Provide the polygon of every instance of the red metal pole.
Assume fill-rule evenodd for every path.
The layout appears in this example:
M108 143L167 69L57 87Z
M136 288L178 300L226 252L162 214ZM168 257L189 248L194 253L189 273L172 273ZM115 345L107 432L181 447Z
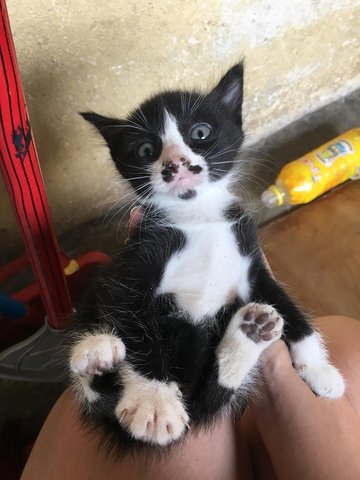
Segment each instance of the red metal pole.
M69 292L60 260L60 252L52 222L34 141L32 136L27 109L25 104L7 12L5 0L0 0L0 152L0 165L15 214L25 242L30 260L40 289L43 303L48 316L48 322L51 327L59 329L65 326L68 318L72 311L72 306Z

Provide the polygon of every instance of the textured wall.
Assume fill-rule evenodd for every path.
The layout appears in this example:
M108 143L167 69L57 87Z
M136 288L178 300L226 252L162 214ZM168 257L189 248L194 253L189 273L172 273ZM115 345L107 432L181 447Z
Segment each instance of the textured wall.
M114 181L113 170L100 141L75 112L89 108L107 114L123 115L150 93L162 87L177 86L207 86L233 61L244 55L246 59L246 103L245 108L247 132L255 137L265 135L297 117L351 90L360 85L360 0L106 0L7 0L8 7L21 73L50 202L58 233L95 216L119 199L122 191ZM17 229L1 182L0 187L0 234L6 245L16 246L18 240Z

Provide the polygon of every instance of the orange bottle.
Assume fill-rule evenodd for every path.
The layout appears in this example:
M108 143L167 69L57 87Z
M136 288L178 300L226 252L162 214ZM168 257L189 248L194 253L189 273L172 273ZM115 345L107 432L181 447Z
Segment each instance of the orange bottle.
M292 205L307 203L325 192L349 179L360 178L360 127L349 131L300 158L289 163L282 168L276 180L275 184L270 186L267 190L262 193L261 199L268 208L271 208L285 204Z

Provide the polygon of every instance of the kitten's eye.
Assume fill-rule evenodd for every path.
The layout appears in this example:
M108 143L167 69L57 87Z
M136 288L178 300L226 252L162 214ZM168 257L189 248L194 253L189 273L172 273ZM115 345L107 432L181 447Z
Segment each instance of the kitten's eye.
M197 139L198 141L205 140L211 134L212 130L210 126L208 124L204 123L200 123L192 127L191 131L190 132L190 137L191 139L196 141Z
M146 158L150 158L153 156L155 149L154 144L150 142L144 142L137 146L135 152L138 158L144 159Z

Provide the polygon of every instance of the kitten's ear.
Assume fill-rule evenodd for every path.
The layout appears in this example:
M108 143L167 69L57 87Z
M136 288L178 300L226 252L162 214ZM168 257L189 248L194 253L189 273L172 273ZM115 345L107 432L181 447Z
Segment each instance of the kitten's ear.
M121 130L121 127L125 124L122 120L114 118L109 118L98 114L94 112L78 112L83 118L96 127L96 128L103 137L108 145L111 151L114 151L119 141L118 134Z
M243 85L244 83L244 68L243 61L234 65L221 79L217 86L211 91L210 95L215 97L215 100L227 108L233 115L237 124L241 126L242 122Z

